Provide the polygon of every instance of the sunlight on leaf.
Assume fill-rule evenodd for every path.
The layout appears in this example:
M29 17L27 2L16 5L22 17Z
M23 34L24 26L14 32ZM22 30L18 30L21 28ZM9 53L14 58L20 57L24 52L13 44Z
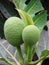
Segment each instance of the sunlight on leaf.
M3 48L13 59L16 63L17 65L21 65L19 63L13 55L4 47L4 44L3 46L0 42L0 44Z
M17 49L14 54L14 57L16 57Z
M7 58L7 57L6 53L2 47L0 45L0 53L1 57L5 58L6 60Z

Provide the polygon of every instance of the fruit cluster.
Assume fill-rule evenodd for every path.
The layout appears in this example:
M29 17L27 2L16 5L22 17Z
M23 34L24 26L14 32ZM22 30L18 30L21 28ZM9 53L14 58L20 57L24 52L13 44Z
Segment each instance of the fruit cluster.
M32 46L32 45L36 44L39 39L40 35L40 32L38 28L34 25L28 25L26 26L24 21L21 19L17 17L10 17L10 18L6 20L4 27L4 31L5 37L11 45L15 46L19 46L20 45L24 42L24 43L28 43L27 44Z

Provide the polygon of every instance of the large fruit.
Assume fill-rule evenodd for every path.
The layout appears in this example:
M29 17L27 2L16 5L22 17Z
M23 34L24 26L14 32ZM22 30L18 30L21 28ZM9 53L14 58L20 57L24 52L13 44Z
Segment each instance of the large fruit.
M27 45L32 45L36 44L39 39L40 35L40 32L38 28L34 25L29 25L25 27L23 31L22 36L24 43L29 44Z
M23 40L22 42L22 32L25 26L25 24L20 18L16 17L11 17L7 19L4 26L4 31L5 37L10 44L14 46L20 46L18 45L22 44Z

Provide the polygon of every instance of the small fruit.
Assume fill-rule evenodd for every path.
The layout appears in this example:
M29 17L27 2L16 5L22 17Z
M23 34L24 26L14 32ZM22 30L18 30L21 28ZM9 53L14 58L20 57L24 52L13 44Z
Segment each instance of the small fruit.
M22 36L24 43L29 44L27 45L32 45L36 44L39 39L40 35L40 32L38 28L34 25L30 25L26 26L23 30Z
M22 32L25 26L25 24L20 18L16 17L11 17L7 19L4 26L4 31L5 37L10 44L14 46L20 46L18 45L22 44L23 40L22 42Z

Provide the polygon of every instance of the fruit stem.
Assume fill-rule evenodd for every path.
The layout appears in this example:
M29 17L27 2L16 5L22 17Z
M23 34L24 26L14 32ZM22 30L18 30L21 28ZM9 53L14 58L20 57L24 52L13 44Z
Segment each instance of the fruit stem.
M28 45L26 46L25 44L26 48L25 46L26 50L25 48L26 56L26 57L24 65L28 65L28 63L32 61L32 46Z
M32 46L29 46L28 44L28 48L26 58L28 62L32 61Z
M17 50L19 57L20 64L23 65L24 64L24 60L21 50L20 46L17 46Z

